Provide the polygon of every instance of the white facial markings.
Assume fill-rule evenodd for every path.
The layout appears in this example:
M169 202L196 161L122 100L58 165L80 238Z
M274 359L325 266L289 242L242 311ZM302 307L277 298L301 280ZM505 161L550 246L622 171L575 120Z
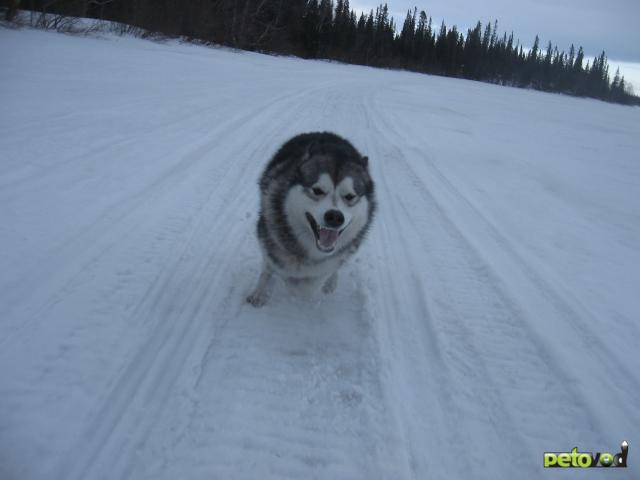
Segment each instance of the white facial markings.
M313 184L310 188L311 193L312 197L319 200L326 197L330 196L333 190L333 183L330 176L325 173L320 176L317 182ZM319 192L323 192L319 194Z
M338 185L336 189L336 205L343 205L347 208L354 206L358 199L357 195L355 191L352 177L349 176L344 178Z
M305 192L305 188L301 185L296 185L289 190L284 202L284 210L287 221L295 236L305 249L309 252L316 250L315 243L316 243L315 236L306 217L306 211L313 215L311 209L317 203Z
M291 188L286 197L284 203L287 220L295 235L305 249L312 257L325 258L327 254L318 249L315 234L307 218L307 213L312 216L318 227L326 227L325 216L328 210L338 210L344 215L344 222L338 229L341 233L336 242L336 250L352 241L366 225L368 216L368 202L366 197L357 197L352 177L345 177L335 187L329 174L323 173L314 184L308 187L297 185ZM322 195L315 194L312 189L318 189L322 191ZM353 194L353 199L347 197Z

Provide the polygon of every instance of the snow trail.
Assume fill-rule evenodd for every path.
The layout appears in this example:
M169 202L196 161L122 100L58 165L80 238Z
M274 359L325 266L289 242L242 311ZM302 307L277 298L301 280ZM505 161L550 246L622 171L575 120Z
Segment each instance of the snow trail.
M542 452L563 450L610 451L638 437L640 391L636 286L640 279L640 215L638 205L640 130L639 109L436 77L126 38L81 38L34 31L0 30L4 53L0 84L5 111L0 118L0 204L0 477L9 479L314 478L542 478ZM257 177L278 146L294 134L327 129L347 137L370 158L380 208L370 236L357 256L341 271L336 293L298 300L279 284L269 304L257 310L243 302L258 276L260 256L254 233L258 202ZM630 479L637 470L631 449L630 468L615 476ZM570 472L552 472L560 478L573 478Z

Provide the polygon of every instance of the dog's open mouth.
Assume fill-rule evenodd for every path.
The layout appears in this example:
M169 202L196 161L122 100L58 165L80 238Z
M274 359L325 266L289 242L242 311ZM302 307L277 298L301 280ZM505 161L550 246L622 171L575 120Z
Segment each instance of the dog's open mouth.
M311 214L306 211L306 217L316 238L316 245L319 250L325 253L331 253L335 248L338 238L344 229L344 228L340 230L319 226Z

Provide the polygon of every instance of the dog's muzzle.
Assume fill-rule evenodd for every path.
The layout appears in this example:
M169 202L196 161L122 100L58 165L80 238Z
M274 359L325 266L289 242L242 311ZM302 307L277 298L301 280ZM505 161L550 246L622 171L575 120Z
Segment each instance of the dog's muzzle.
M344 228L341 230L319 226L311 214L306 211L305 215L315 236L317 248L324 253L330 253L334 251L338 239Z

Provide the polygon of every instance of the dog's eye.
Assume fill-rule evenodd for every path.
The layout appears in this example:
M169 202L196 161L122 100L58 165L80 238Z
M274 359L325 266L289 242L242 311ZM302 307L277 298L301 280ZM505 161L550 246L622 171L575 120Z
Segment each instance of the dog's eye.
M346 195L345 194L344 198L347 202L351 202L357 197L353 194L350 194L350 193Z
M325 193L321 188L315 187L312 190L313 194L317 196L323 196Z

